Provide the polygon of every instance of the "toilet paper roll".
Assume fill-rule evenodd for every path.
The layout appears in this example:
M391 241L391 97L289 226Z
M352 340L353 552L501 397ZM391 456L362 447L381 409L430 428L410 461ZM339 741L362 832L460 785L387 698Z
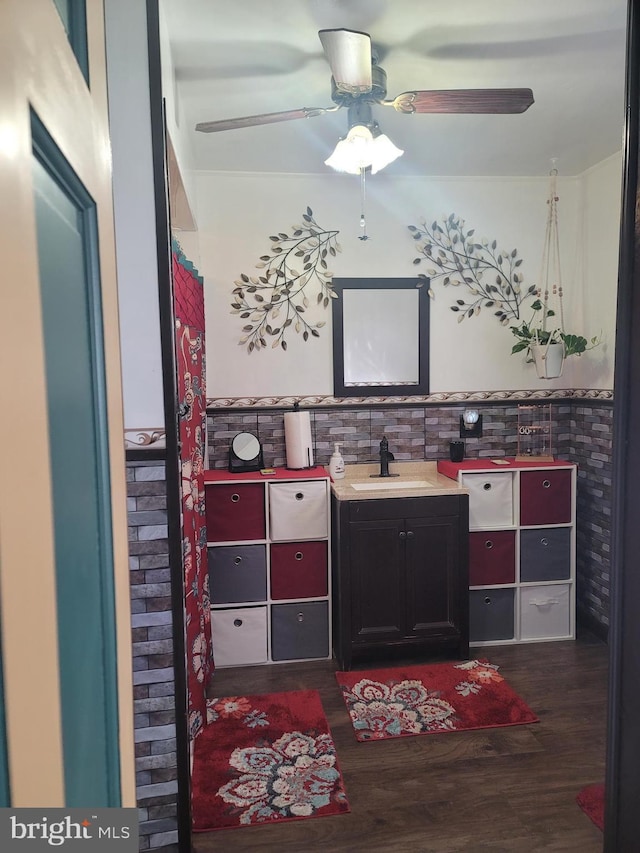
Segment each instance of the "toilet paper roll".
M287 467L293 469L311 468L314 464L310 419L309 412L295 411L284 413L284 422L286 458Z

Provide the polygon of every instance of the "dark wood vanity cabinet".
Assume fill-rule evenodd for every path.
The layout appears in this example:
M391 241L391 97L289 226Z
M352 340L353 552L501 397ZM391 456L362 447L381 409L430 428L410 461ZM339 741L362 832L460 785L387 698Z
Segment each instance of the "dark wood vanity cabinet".
M422 653L452 649L462 658L468 658L468 495L444 496L363 500L332 500L333 532L333 621L334 653L342 669L350 669L354 655L365 654L370 657L378 650L396 647Z

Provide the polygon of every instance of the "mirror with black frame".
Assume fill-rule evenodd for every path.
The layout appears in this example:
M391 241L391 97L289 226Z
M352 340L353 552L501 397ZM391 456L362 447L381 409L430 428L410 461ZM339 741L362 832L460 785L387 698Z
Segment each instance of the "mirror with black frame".
M335 397L417 395L429 394L429 307L428 284L425 279L407 278L333 278L333 286L338 298L332 300L334 393Z

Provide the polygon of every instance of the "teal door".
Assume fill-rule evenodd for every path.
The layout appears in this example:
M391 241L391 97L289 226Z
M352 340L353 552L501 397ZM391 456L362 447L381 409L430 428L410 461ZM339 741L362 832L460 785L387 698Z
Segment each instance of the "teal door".
M115 618L107 420L101 301L95 204L37 118L33 117L33 180L44 343L55 550L55 569L64 768L65 804L70 807L114 807L120 804L118 745Z

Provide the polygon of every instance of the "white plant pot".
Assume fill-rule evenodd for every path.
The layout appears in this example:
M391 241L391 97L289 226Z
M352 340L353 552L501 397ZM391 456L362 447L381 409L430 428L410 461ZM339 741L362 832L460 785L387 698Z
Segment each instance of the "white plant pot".
M530 348L533 356L537 372L539 378L550 379L560 377L562 374L565 356L565 350L564 343L553 343L549 344L532 344Z

